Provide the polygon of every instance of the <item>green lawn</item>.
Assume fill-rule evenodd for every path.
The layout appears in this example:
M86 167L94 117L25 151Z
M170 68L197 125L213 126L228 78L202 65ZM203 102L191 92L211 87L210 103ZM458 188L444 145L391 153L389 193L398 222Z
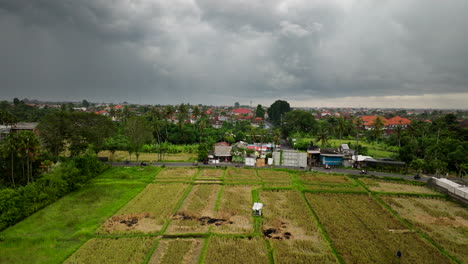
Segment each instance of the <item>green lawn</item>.
M370 143L362 141L359 141L359 144L363 146L368 148L368 154L374 158L390 158L396 154L398 154L397 153L385 150L385 146L384 144ZM337 139L332 139L327 142L331 145L331 146L335 148L340 146L342 144L346 144L350 142L354 144L357 142L354 140L345 139L341 140Z
M149 180L154 178L159 169L155 167L137 168L111 168L78 191L67 195L56 202L32 215L21 222L7 229L0 233L0 263L61 263L92 236L98 227L144 188Z

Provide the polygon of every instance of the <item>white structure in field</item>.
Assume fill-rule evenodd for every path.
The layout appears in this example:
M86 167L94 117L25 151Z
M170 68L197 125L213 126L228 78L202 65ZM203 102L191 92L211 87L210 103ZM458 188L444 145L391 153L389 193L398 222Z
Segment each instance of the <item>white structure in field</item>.
M263 205L262 203L255 202L252 208L253 212L253 215L257 216L261 216L262 215L262 211Z

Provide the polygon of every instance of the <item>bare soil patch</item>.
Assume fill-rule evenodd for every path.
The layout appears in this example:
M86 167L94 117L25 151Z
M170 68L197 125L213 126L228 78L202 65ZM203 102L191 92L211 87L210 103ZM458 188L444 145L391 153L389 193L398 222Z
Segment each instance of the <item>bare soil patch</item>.
M159 225L154 221L154 217L151 216L150 213L141 213L139 214L118 215L112 217L105 222L101 228L105 233L112 233L121 231L125 232L134 230L135 231L139 231L145 233L153 232L160 229L163 225Z
M202 216L198 217L198 216L184 214L183 212L176 214L173 218L173 220L187 220L196 221L202 226L209 225L213 225L218 226L228 224L233 224L233 221L230 221L230 219L217 218L213 218L208 216Z

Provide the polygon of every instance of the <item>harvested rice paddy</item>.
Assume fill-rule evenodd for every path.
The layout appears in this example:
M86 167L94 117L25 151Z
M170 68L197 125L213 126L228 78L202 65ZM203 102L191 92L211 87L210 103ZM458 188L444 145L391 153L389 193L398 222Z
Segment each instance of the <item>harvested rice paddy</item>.
M408 197L396 197L386 196L382 198L388 204L401 216L417 227L424 231L434 240L441 245L448 251L464 263L468 263L468 213L466 209L455 203L438 198Z
M394 182L360 177L356 179L348 176L298 172L283 170L231 168L158 168L149 166L144 168L113 168L94 179L80 191L70 194L14 226L0 233L0 263L245 263L462 263L467 263L468 212L466 208L448 200L444 196L434 197L434 191L410 182ZM263 216L252 216L252 202L264 203ZM396 257L399 250L401 258Z
M405 193L428 194L436 194L438 193L425 186L418 185L406 183L389 182L389 181L373 179L369 178L359 178L359 180L365 184L370 190L374 192L395 193Z

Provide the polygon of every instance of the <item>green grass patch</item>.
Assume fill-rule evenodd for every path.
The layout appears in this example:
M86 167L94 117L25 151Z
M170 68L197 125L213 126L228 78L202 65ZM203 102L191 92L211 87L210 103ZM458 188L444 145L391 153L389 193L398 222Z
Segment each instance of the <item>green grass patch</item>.
M0 245L0 263L60 263L91 237L95 231L107 218L111 216L142 190L146 184L138 181L139 178L146 182L146 174L150 175L154 172L151 167L139 172L141 177L132 180L127 184L121 183L120 178L115 179L120 183L112 184L111 180L105 184L96 184L92 182L81 189L66 196L15 225L0 233L1 240ZM126 170L122 168L112 168L95 179L99 181Z

